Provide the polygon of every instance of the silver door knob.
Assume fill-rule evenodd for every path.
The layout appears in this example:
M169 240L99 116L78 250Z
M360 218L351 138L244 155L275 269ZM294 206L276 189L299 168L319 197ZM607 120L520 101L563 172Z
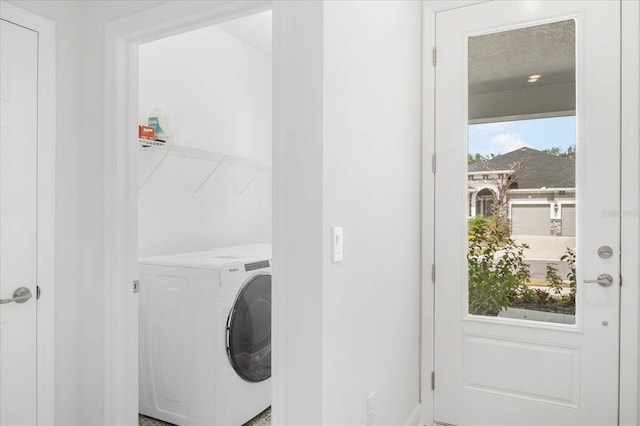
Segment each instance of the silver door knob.
M612 276L609 274L603 273L598 276L596 280L588 280L586 279L582 281L585 283L596 283L604 287L607 287L612 285L614 280Z
M25 287L20 287L14 291L12 298L8 299L0 299L0 304L5 304L13 302L20 303L24 303L28 301L32 296L32 295L29 289Z

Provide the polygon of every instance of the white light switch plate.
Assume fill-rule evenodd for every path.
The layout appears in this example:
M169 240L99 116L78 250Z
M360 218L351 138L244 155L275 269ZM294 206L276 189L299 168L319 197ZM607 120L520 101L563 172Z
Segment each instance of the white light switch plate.
M333 262L343 262L343 227L333 227Z

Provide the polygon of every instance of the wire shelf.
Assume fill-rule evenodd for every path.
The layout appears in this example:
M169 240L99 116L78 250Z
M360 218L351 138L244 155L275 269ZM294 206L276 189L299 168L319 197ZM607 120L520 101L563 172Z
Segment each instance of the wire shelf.
M153 140L139 139L139 147L141 151L148 152L158 152L164 154L139 187L141 193L144 187L162 164L168 155L184 157L213 162L216 164L203 182L199 186L194 193L196 199L204 186L222 164L226 164L256 169L256 173L253 177L239 193L240 196L254 181L261 172L266 171L271 171L271 165L267 163L243 157L230 155L209 151L196 149Z
M171 155L179 156L196 159L217 162L221 162L228 164L252 168L267 171L271 171L271 165L267 163L243 157L225 154L209 151L191 148L183 146L156 141L143 139L139 139L140 148L145 151L167 153Z

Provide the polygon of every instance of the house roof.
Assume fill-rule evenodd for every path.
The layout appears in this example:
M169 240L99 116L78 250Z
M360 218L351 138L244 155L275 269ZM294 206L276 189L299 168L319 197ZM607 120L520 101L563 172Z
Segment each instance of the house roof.
M516 183L512 188L524 189L537 188L575 188L575 160L550 154L527 147L523 147L505 154L500 155L486 161L480 161L473 163L468 166L468 172L476 172L500 170L510 170L517 161L524 160L524 167L521 172L516 172L519 176Z

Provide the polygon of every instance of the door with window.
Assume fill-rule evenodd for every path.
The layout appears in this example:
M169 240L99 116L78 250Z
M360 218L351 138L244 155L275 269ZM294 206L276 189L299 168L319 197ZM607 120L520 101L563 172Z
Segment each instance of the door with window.
M620 1L494 1L441 12L436 15L436 147L437 169L435 177L435 387L434 416L436 423L452 425L612 425L618 423L618 387L620 274L619 269L620 226L617 211L620 200ZM492 198L481 213L469 207L480 191L489 188Z

